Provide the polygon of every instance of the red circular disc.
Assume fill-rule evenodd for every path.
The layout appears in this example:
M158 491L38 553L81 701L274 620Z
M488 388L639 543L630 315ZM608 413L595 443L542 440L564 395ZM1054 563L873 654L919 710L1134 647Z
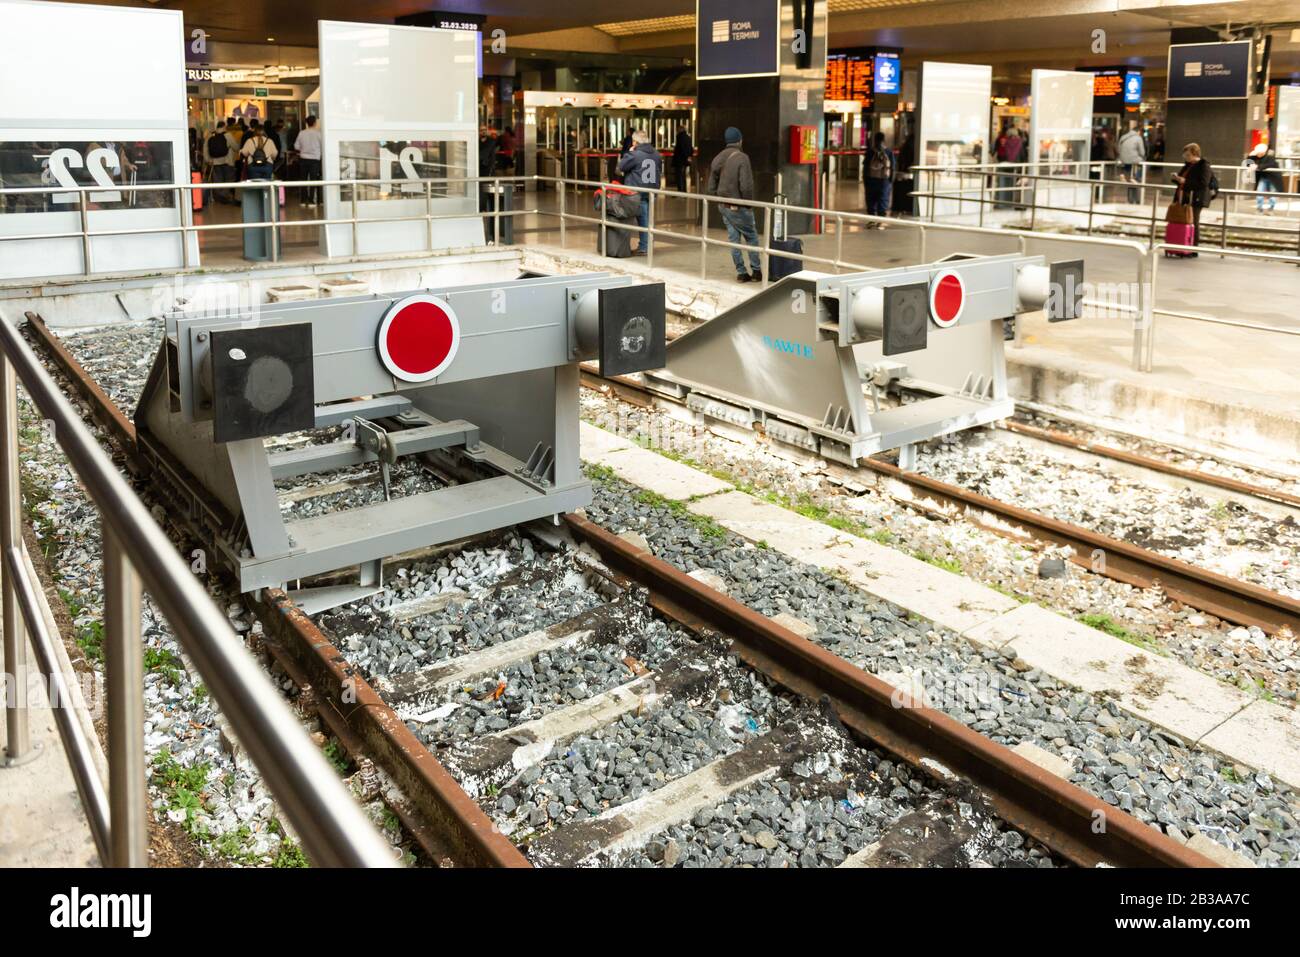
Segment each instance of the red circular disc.
M386 368L396 377L411 382L428 381L443 372L455 356L460 342L459 324L455 312L447 302L429 295L417 294L393 304L385 315L378 332L377 351Z
M964 284L960 276L954 272L945 272L936 277L930 288L930 301L932 318L940 327L947 327L955 324L961 315L965 304L965 293Z

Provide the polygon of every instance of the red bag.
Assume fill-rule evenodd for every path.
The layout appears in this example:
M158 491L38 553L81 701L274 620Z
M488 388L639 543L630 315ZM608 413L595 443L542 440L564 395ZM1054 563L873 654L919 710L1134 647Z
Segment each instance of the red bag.
M1170 222L1166 224L1165 233L1165 242L1170 244L1188 246L1195 246L1195 225ZM1165 250L1165 255L1169 257L1183 257L1192 256L1190 252L1174 250Z

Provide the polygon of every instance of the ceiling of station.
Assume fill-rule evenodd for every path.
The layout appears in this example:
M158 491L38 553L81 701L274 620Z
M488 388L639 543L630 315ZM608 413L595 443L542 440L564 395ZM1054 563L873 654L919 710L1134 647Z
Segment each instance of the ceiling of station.
M1290 26L1300 28L1300 4L1293 0L985 0L827 0L831 14L831 44L836 47L879 44L903 47L906 59L937 58L990 62L1003 79L1026 79L1032 67L1068 67L1120 62L1144 65L1155 74L1163 70L1169 29L1180 26L1241 26L1257 23L1288 24L1274 35L1274 75L1300 74L1300 42L1292 41ZM489 26L521 39L522 49L536 47L607 54L619 52L692 58L695 0L638 0L634 7L597 0L321 0L291 4L258 0L97 0L118 4L183 10L188 28L201 27L216 41L315 46L317 19L391 22L399 16L431 10L487 15ZM1106 53L1092 54L1093 30L1106 30ZM610 13L635 9L636 17L617 20ZM545 34L555 34L555 42L545 42Z

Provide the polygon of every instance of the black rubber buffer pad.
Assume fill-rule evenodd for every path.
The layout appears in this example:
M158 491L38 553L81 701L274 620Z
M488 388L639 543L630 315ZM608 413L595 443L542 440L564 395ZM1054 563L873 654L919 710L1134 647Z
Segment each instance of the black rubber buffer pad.
M660 369L666 365L666 296L664 283L654 283L599 289L599 368L602 376L614 376Z
M310 429L315 426L314 361L311 323L297 323L213 332L211 338L211 361L214 397L214 441L225 442L276 435Z

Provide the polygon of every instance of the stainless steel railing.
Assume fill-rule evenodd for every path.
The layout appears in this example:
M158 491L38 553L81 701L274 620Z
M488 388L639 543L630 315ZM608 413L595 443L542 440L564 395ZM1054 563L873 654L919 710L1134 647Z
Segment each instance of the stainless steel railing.
M913 198L928 200L927 217L933 222L941 199L956 205L958 215L965 215L968 204L976 209L979 224L983 225L986 209L1013 209L1029 213L1029 229L1036 230L1039 212L1086 216L1084 234L1092 237L1098 218L1110 223L1136 222L1145 226L1148 247L1158 241L1161 200L1171 200L1178 187L1172 184L1143 180L1092 178L1038 172L1034 164L987 164L951 167L926 166L912 168L931 188L913 191ZM1221 188L1215 202L1221 215L1218 223L1207 223L1203 228L1218 233L1219 249L1229 248L1229 235L1234 233L1239 241L1275 237L1300 249L1300 216L1286 216L1291 209L1300 214L1300 193L1264 192L1233 187ZM1241 214L1240 200L1258 201L1264 198L1283 205L1283 213L1278 224L1232 222L1233 214ZM1146 207L1140 214L1117 208L1098 209L1105 204L1107 189L1111 190L1111 206L1121 205L1113 198L1117 193L1138 194L1138 202L1125 204ZM1052 196L1086 191L1087 205L1052 205ZM936 181L957 179L956 188L934 189ZM1237 166L1227 169L1241 173Z
M1155 241L1155 213L1138 217L1149 226L1146 240L1040 232L1032 215L1029 229L946 222L919 217L883 217L843 210L793 206L642 187L622 187L650 197L646 227L613 221L602 203L599 216L581 214L570 209L571 197L611 185L606 181L535 175L487 176L470 176L407 181L407 185L420 184L427 202L423 213L381 219L357 216L357 188L351 189L350 216L288 221L275 219L262 222L166 226L145 230L86 231L84 218L81 231L58 234L65 238L110 235L149 232L202 232L270 228L273 236L286 227L350 226L355 250L357 228L368 223L418 221L427 223L428 249L434 251L434 222L441 220L486 217L492 221L494 241L500 246L502 217L531 216L558 219L561 246L566 244L569 224L598 230L598 252L605 253L605 229L621 230L682 244L699 245L699 277L706 278L709 248L759 253L765 278L770 278L770 257L788 255L772 246L775 216L804 215L835 226L835 251L833 257L805 251L800 260L837 271L875 268L846 258L843 240L849 228L882 225L915 231L919 240L918 263L927 261L929 235L936 231L1010 239L1022 254L1029 240L1071 244L1087 249L1121 249L1133 255L1135 302L1103 305L1109 310L1133 317L1132 368L1151 372L1149 332L1157 295L1152 264ZM435 189L459 183L464 199L476 198L472 183L496 193L529 183L554 185L559 209L528 208L431 212ZM140 186L134 189L175 190L179 196L189 190L265 189L272 204L277 188L395 186L396 181L342 179L325 181L281 181ZM757 246L709 235L710 223L720 223L719 206L750 208L756 215ZM655 200L676 199L701 205L698 232L684 232L655 225ZM1095 187L1100 181L1127 188L1133 184L1123 181L1041 176L1063 183ZM1004 164L955 167L967 175L994 176ZM10 192L69 192L68 187L43 187L17 191L0 190L0 198ZM1148 183L1139 185L1156 195L1173 187ZM1165 315L1196 320L1203 317L1161 310ZM921 191L913 196L944 197L944 191ZM1262 255L1257 258L1288 262L1287 255ZM1219 248L1212 248L1216 256L1229 251L1224 237ZM654 266L654 241L648 248L647 265ZM85 194L100 187L80 187L83 208ZM912 167L917 172L937 171L940 167ZM1104 164L1081 161L1075 165L1091 167ZM979 202L960 189L966 202ZM2 241L37 237L0 237Z
M18 695L6 708L9 764L22 763L32 752L28 718L26 637L30 637L39 667L58 700L50 703L100 858L108 866L148 866L147 826L149 809L144 742L142 588L147 588L237 736L282 808L312 861L320 866L395 866L393 853L364 815L211 598L79 417L13 324L0 317L0 538L5 661ZM61 637L47 625L38 591L39 586L21 534L17 385L21 382L39 413L53 425L53 434L97 510L102 528L105 671L109 778L106 786L98 774L91 744L73 710L54 646Z

